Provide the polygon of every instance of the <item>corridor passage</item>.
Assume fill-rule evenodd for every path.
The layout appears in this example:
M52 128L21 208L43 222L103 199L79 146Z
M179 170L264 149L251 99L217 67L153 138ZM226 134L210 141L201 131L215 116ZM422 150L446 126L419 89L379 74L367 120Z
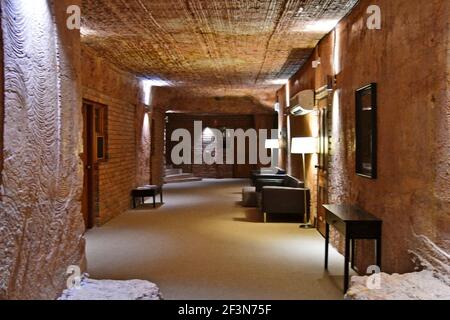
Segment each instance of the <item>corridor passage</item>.
M332 249L330 256L330 275L323 271L324 240L317 230L300 230L297 223L264 223L257 209L240 207L241 187L247 184L247 180L206 180L199 182L170 184L165 186L164 205L155 209L148 207L128 211L99 228L92 229L87 234L88 271L91 277L99 279L146 279L158 284L165 299L342 299L343 257Z

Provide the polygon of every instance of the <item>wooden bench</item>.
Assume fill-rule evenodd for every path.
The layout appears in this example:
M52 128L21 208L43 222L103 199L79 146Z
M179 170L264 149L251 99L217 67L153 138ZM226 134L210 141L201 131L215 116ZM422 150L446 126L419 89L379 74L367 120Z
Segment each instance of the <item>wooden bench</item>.
M163 202L163 190L162 186L154 185L146 185L132 190L133 208L136 208L136 198L140 199L142 200L142 204L144 204L146 196L147 197L153 197L153 205L154 209L156 207L156 203L155 198L158 194L160 195L160 199L161 205Z

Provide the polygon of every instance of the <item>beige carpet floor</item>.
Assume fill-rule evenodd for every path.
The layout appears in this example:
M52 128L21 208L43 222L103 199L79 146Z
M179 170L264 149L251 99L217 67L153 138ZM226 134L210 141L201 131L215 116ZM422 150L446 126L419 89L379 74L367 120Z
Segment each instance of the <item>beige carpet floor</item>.
M126 212L103 226L87 232L87 247L88 273L95 279L144 279L154 282L160 287L165 299L342 299L343 257L334 250L330 250L330 273L323 270L324 252L324 238L315 230L300 230L297 223L264 223L257 209L244 208L239 205L242 186L249 183L245 180L226 179L165 185L164 204L153 209L150 205Z

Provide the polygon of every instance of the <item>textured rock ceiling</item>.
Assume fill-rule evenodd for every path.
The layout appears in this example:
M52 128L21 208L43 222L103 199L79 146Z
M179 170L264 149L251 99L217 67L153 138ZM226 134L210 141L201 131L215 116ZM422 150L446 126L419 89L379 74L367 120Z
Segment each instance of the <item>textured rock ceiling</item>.
M177 86L188 88L191 92L209 95L242 95L254 90L276 89L281 85L273 81L288 78L299 69L320 39L333 28L337 21L349 12L358 0L267 0L253 1L219 0L83 0L83 23L82 30L83 42L96 50L121 68L147 78L165 80Z

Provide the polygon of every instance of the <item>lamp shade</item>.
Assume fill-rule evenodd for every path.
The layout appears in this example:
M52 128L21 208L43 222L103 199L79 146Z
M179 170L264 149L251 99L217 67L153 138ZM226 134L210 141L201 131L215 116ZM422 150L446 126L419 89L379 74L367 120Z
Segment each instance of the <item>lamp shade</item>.
M292 140L291 153L294 154L310 154L317 153L317 138L311 137L303 137L301 138L293 138Z
M280 145L278 139L266 139L265 142L265 148L268 149L278 149Z

